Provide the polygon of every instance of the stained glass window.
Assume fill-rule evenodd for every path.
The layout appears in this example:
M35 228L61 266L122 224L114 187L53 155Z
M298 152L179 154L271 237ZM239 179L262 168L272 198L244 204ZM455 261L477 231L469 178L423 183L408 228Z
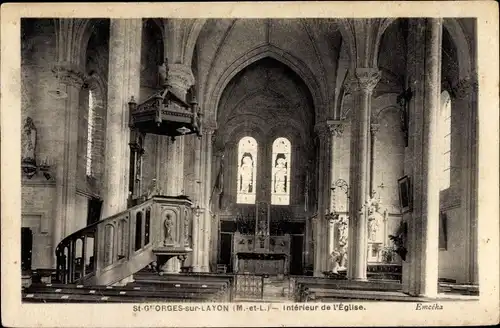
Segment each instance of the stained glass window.
M238 165L237 188L237 203L250 204L254 204L256 200L256 184L257 162L257 143L255 139L251 137L244 137L239 141L238 150Z
M440 146L441 159L441 181L440 190L444 190L450 187L451 161L451 99L449 94L447 91L443 91L441 95L440 123L441 147Z
M272 149L272 173L271 196L271 204L276 205L289 205L290 199L290 173L291 145L288 139L280 137L273 142Z

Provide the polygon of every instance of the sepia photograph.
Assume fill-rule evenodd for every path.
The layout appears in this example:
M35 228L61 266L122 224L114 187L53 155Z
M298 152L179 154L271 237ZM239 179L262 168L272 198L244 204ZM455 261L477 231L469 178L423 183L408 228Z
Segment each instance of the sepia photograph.
M482 298L499 290L484 290L482 273L499 260L480 261L480 243L488 238L498 255L498 234L482 235L478 227L485 218L483 188L498 188L498 171L486 185L481 167L488 160L479 144L485 139L482 110L490 111L497 134L486 140L498 156L498 98L489 109L480 94L484 81L479 72L479 18L474 15L383 15L373 17L321 15L303 17L299 14L273 17L226 17L220 14L175 16L175 11L141 10L132 17L118 17L112 11L42 15L20 15L15 25L18 49L2 47L3 63L13 57L18 76L16 114L9 116L19 134L6 135L6 103L2 103L2 206L7 188L4 174L15 175L17 213L8 217L2 210L2 251L5 251L4 220L18 220L8 233L20 235L9 248L17 262L9 290L20 295L20 307L80 305L81 309L103 309L102 304L127 306L112 313L118 317L137 315L194 315L188 326L253 325L222 318L235 314L281 316L285 325L285 316L321 316L338 311L333 317L359 312L349 325L367 325L361 318L379 305L387 309L402 304L416 316L451 316L450 307L476 308L486 322L498 322L498 299L492 312L479 312ZM498 205L498 189L491 195L488 209ZM222 317L215 323L203 318L206 312ZM6 153L5 142L17 144L15 153ZM498 71L490 88L498 96ZM494 39L498 47L498 13L496 17ZM498 207L491 222L498 231ZM158 322L151 326L172 326L175 322ZM388 320L401 326L410 322Z

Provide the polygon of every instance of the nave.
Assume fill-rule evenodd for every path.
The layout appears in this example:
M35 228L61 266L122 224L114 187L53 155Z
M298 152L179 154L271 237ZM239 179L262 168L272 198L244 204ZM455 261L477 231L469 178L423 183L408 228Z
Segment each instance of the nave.
M196 19L25 19L22 23L22 263L25 301L125 302L132 301L260 301L391 300L395 301L437 299L447 294L475 298L478 293L477 171L477 74L475 68L475 20L466 18L426 19ZM52 122L63 120L68 123L55 128Z

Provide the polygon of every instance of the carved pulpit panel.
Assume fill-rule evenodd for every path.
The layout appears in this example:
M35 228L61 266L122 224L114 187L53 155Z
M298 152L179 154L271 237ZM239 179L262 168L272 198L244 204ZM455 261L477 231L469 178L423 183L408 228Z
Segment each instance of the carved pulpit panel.
M179 236L178 231L180 218L179 213L171 209L165 209L162 214L163 223L162 227L163 231L163 246L176 246L179 241Z

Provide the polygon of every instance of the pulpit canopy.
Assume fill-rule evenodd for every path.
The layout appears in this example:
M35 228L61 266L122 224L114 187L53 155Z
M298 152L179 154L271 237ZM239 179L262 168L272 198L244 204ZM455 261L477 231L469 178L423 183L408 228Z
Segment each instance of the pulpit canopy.
M198 137L201 137L201 121L196 100L192 99L189 104L176 94L174 90L168 85L164 89L150 97L141 104L137 104L133 96L129 103L130 117L130 127L138 130L144 133L148 133L173 137L192 134L196 133Z

